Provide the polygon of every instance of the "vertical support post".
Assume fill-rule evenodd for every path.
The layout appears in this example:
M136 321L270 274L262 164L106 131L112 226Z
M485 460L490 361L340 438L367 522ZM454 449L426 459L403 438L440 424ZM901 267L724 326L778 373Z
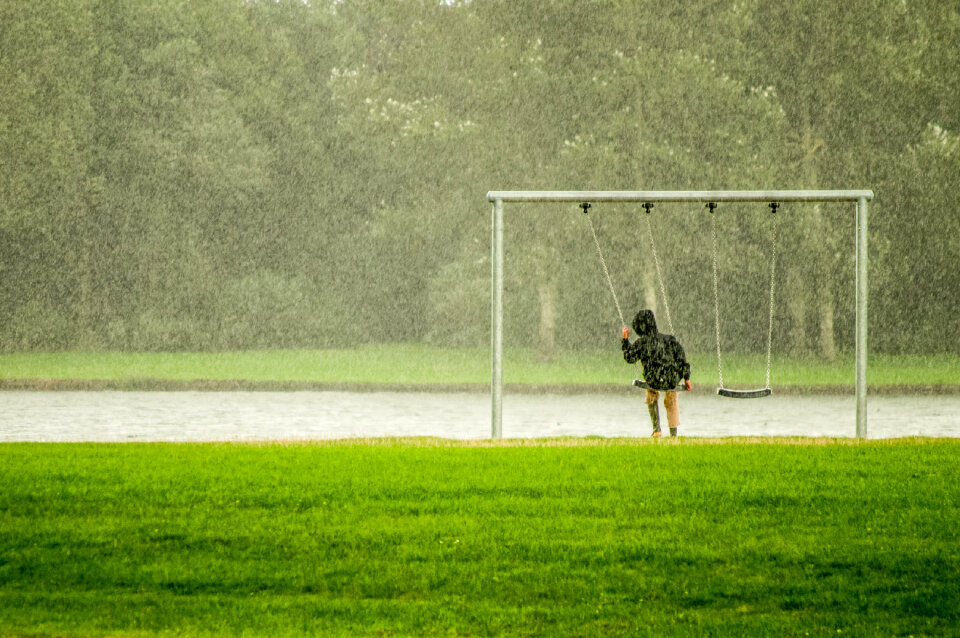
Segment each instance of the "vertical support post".
M867 342L868 324L867 319L868 297L867 272L868 257L867 220L868 214L866 197L860 197L857 204L856 222L857 226L856 295L856 396L856 438L867 438L867 389L866 380L868 347Z
M491 381L491 438L502 438L502 402L503 382L502 377L503 357L503 199L496 199L493 205L491 227Z

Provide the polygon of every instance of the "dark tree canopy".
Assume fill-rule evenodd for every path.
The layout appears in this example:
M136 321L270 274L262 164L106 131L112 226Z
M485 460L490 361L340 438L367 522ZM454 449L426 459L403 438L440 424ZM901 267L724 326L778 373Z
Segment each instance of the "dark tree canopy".
M841 4L744 2L689 6L638 0L510 2L497 0L159 1L141 5L114 0L79 0L69 3L3 3L0 13L0 348L149 350L332 347L375 341L426 341L440 345L481 345L487 340L489 212L483 193L493 189L871 188L871 349L929 353L953 349L960 333L957 299L960 221L954 190L960 167L956 42L960 41L960 15L953 3L858 0ZM508 340L515 345L590 348L608 344L615 316L578 208L537 207L508 219ZM852 348L852 218L849 210L824 205L785 211L777 339L793 353ZM654 220L678 323L684 324L690 349L709 349L711 288L707 220L699 209L661 206ZM743 284L723 294L729 340L743 350L760 350L768 228L762 215L741 207L728 209L720 265ZM646 304L655 293L644 219L628 207L608 207L594 216L626 305Z

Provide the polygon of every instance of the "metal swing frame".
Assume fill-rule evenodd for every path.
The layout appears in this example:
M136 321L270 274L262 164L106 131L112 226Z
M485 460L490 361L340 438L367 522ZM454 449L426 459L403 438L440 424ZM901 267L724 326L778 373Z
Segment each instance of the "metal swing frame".
M856 438L867 437L867 394L866 381L867 359L867 230L868 202L875 196L871 190L761 190L757 191L489 191L485 198L492 204L491 221L491 438L502 438L503 382L503 218L505 203L540 203L629 202L650 203L661 202L696 203L747 202L784 203L849 202L855 204L856 235L856 315L855 319L856 417Z

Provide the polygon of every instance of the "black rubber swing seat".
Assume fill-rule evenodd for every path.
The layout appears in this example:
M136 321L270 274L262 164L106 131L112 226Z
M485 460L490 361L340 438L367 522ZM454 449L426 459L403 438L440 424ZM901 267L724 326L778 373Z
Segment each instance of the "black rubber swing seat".
M717 394L724 397L745 399L766 397L772 395L772 390L769 388L765 388L754 390L732 390L721 387L717 389Z
M635 379L632 383L633 386L639 388L660 391L650 387L644 380L640 379ZM676 391L688 391L685 385L682 384L673 389Z

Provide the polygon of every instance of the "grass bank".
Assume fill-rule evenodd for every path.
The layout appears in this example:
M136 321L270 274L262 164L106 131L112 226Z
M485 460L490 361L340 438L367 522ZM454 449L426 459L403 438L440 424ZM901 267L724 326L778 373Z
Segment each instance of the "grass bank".
M5 387L17 387L18 383L36 387L57 387L57 381L76 381L128 387L206 382L212 387L228 386L232 382L267 385L347 385L487 388L489 381L489 351L485 349L442 349L425 346L396 344L340 350L294 350L205 353L131 353L105 352L17 353L0 355L0 382ZM534 351L516 349L505 352L504 382L515 388L540 386L578 388L625 388L635 370L621 360L618 350L562 353L549 362L542 362ZM907 387L946 391L960 390L960 355L934 356L872 356L869 362L868 383L872 389ZM781 390L804 388L853 389L855 378L853 357L848 356L831 363L800 359L778 358L773 361L773 385ZM746 356L731 354L724 356L724 379L731 385L751 386L762 385L765 379L765 358L759 355ZM695 385L712 386L717 382L716 359L710 354L690 354Z
M960 463L960 442L947 440L853 441L789 439L660 442L575 439L468 443L432 440L356 441L307 445L175 444L1 444L0 453L0 635L59 636L301 636L691 636L955 636L960 625Z

